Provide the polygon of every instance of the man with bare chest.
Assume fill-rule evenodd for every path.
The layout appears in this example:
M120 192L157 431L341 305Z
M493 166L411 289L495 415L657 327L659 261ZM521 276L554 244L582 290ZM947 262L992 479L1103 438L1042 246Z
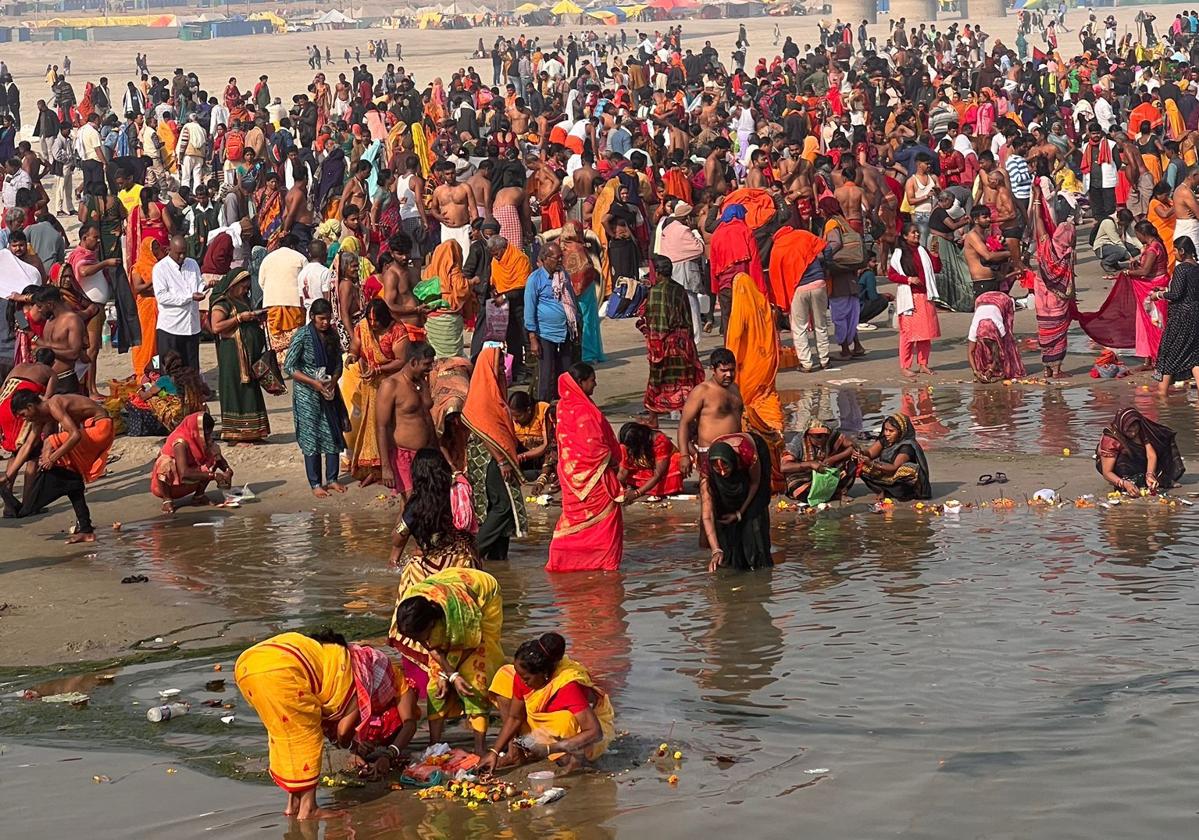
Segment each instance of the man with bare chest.
M458 182L455 164L451 161L442 161L435 166L441 175L441 184L434 190L429 211L431 216L441 224L441 243L451 240L457 241L461 247L463 256L470 248L470 221L476 217L477 211L474 192L469 186Z
M1009 258L1008 251L991 251L986 241L992 225L991 210L987 205L977 204L971 210L971 228L964 238L963 253L971 278L975 296L984 292L1000 290L1001 284L998 274L999 267Z
M730 188L726 174L727 168L727 157L730 144L727 139L720 137L713 141L713 147L705 162L705 175L707 186L717 196L724 196Z
M411 244L410 237L401 231L393 235L388 241L389 251L393 259L383 269L381 280L383 287L383 298L394 318L406 324L423 328L428 308L419 303L412 293L413 284L419 281L419 273L408 255Z
M481 161L475 173L467 179L466 184L471 190L475 199L476 216L485 219L491 219L492 188L491 177L495 163L489 158Z
M42 337L37 340L37 347L51 350L55 357L52 367L56 378L56 392L60 394L80 393L82 378L88 369L86 326L81 316L76 313L63 300L60 290L53 286L44 286L32 293L32 300L38 308L40 317L46 324Z
M680 456L680 468L684 477L691 474L694 462L698 462L701 473L707 470L707 452L712 443L720 436L741 431L744 406L738 387L735 383L736 361L732 351L722 347L714 349L709 358L711 376L692 390L683 407L678 432L678 441Z
M413 488L411 468L416 452L427 447L436 447L436 432L431 414L432 398L428 377L433 365L435 353L432 347L424 342L409 342L406 348L404 366L381 383L378 389L375 418L377 441L379 446L382 478L384 485L395 490L407 500Z
M352 202L360 208L369 209L371 204L367 192L367 180L372 170L372 163L360 160L355 166L353 175L344 186L339 207L344 208Z
M572 189L577 200L569 212L572 218L579 221L587 221L584 217L586 200L595 194L595 186L599 177L599 173L594 166L594 156L589 149L583 152L581 156L582 164L570 177Z
M290 234L296 237L298 251L306 254L315 230L314 218L308 201L309 173L308 166L296 164L293 168L293 184L284 197L284 216L282 224L283 237Z
M1185 236L1191 239L1192 243L1199 249L1199 202L1194 191L1199 185L1199 170L1192 170L1182 181L1175 190L1173 196L1173 205L1176 219L1174 233L1175 239Z
M860 234L864 234L863 218L864 192L856 182L858 175L856 168L852 166L846 166L841 172L843 181L834 191L834 195L841 207L844 216L850 227Z

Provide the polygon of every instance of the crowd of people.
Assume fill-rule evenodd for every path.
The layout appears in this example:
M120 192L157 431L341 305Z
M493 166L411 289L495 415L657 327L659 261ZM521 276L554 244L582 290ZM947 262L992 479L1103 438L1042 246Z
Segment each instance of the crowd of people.
M770 567L770 504L776 493L813 506L848 496L858 479L881 499L931 499L931 467L908 415L887 416L876 439L864 442L822 417L788 438L776 378L785 366L811 373L865 356L862 337L891 312L903 377L930 377L942 318L970 317L966 352L975 379L985 384L1027 377L1014 327L1017 306L1034 308L1044 379L1061 377L1072 322L1104 348L1133 349L1158 376L1162 393L1199 371L1197 14L1183 11L1164 33L1145 18L1122 40L1090 14L1072 58L1057 39L1064 15L1022 15L1012 48L973 25L892 22L885 33L838 22L813 47L786 37L778 53L747 67L744 28L730 66L710 44L686 46L681 25L620 37L501 38L475 56L492 59L491 79L471 65L422 85L395 62L378 74L356 56L338 76L312 47L313 82L283 105L264 74L248 89L232 77L210 92L192 72L152 77L143 58L124 90L86 81L81 98L53 66L31 139L19 140L3 114L0 275L10 287L1 339L0 445L10 454L0 486L7 516L31 516L66 495L78 520L71 541L94 540L85 487L102 476L117 429L164 438L148 487L170 514L234 480L223 446L265 445L271 432L266 397L290 391L296 440L315 497L378 484L402 499L391 555L404 569L389 641L401 660L331 635L286 634L251 648L238 660L237 681L271 732L271 774L291 796L288 813L313 816L323 730L370 765L394 758L413 735L422 698L434 741L447 717L468 716L485 769L559 752L573 765L596 757L611 736L611 705L553 633L518 648L513 667L502 669L500 592L482 564L502 560L526 530L526 488L561 501L545 567L551 572L619 569L627 505L681 493L695 474L709 570ZM1120 492L1169 488L1182 473L1172 431L1128 408L1097 443L1098 472ZM593 396L605 362L603 322L635 318L649 365L642 416L615 431ZM1075 295L1076 254L1090 249L1114 283L1099 311L1081 312ZM96 363L108 338L132 363L130 378L104 395ZM201 340L215 340L216 377L202 378ZM486 748L489 710L502 715L500 735ZM724 340L702 360L697 343L718 331ZM61 216L78 216L79 234L69 243ZM383 40L369 47L377 65L390 56Z

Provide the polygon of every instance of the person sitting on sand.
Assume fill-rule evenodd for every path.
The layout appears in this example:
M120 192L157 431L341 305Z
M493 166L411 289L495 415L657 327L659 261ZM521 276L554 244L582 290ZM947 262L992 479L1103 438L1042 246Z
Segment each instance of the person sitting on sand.
M501 667L490 684L490 693L502 715L502 729L478 766L481 773L516 766L546 758L556 761L569 772L595 760L605 752L614 734L614 711L609 698L594 682L584 666L566 656L566 641L560 634L551 632L523 644L517 649L512 664Z
M1185 471L1173 430L1148 419L1136 409L1126 408L1117 413L1111 424L1103 430L1096 448L1096 468L1100 475L1119 491L1138 497L1142 487L1154 492L1174 486Z
M0 480L0 493L5 501L5 517L25 517L41 511L58 498L68 496L76 515L76 527L66 543L93 542L95 537L83 486L104 476L109 453L115 436L113 423L107 411L89 398L76 394L59 394L45 399L28 389L13 395L10 405L13 414L22 418L29 426L26 440L9 463L5 474ZM18 501L10 488L23 465L36 455L39 468L31 483L25 487L23 501Z
M270 776L289 795L285 815L302 820L330 818L335 813L317 806L316 791L323 766L323 747L325 738L353 752L352 764L362 773L386 774L414 735L419 717L415 693L386 653L366 645L348 644L342 635L324 628L312 635L284 632L250 647L237 658L234 671L237 687L258 715L268 734Z
M899 501L924 500L931 498L931 488L928 465L924 452L916 439L915 430L909 417L902 413L896 413L886 419L877 440L856 456L861 466L860 475L864 483L881 498L888 497Z
M205 494L209 484L215 480L220 488L230 488L233 472L214 439L215 419L206 411L191 413L169 434L152 469L150 490L153 496L164 500L162 508L165 513L172 514L186 502L181 501L190 495L192 504L201 506L211 504L211 500Z

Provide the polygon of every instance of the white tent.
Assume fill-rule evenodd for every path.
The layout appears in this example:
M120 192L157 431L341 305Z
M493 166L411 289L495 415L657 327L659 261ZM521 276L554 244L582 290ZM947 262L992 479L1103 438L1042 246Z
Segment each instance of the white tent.
M313 21L314 25L330 25L353 24L358 22L356 20L347 16L338 10L334 9L322 15Z

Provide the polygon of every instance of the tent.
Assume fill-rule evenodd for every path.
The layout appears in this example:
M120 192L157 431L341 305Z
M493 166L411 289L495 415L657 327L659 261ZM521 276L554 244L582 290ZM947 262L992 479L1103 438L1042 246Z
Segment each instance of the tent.
M358 22L353 18L349 17L335 8L321 15L313 21L313 26L328 26L332 28L338 28L355 25Z
M550 10L552 14L559 15L565 15L570 14L577 15L583 12L582 8L571 0L559 0Z
M600 21L606 25L610 25L614 26L619 24L620 20L614 13L603 9L598 10L593 10L586 13L588 16Z
M650 0L647 7L665 11L672 11L680 9L695 9L699 4L694 0Z
M538 11L542 9L542 6L536 3L530 2L526 2L515 8L514 12L518 14L525 14Z

